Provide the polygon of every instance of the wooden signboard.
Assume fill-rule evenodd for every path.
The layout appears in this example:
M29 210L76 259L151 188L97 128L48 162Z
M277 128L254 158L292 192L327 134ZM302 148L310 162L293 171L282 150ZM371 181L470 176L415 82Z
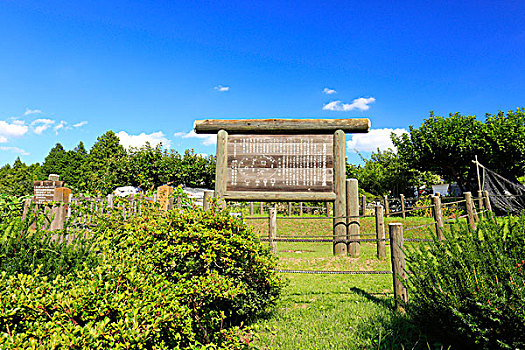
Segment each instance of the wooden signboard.
M55 188L62 187L65 181L34 181L34 196L35 204L43 204L50 201L54 201L54 192Z
M230 135L227 141L227 168L226 191L235 191L277 192L281 191L292 192L333 192L334 159L333 154L333 135Z
M169 206L169 199L172 194L173 194L173 190L172 186L164 185L157 188L157 200L162 210L167 211Z

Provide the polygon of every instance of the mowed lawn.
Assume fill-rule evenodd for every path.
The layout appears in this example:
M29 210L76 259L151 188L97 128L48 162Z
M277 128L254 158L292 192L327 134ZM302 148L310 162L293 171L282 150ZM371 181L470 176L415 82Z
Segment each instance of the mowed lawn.
M252 345L260 349L442 349L441 344L434 344L393 310L392 274L364 274L352 275L330 274L303 274L281 273L282 277L287 283L280 301L276 309L272 314L256 323ZM277 242L279 269L322 271L387 271L391 270L389 246L387 242L387 257L384 261L376 258L376 243L361 243L361 254L358 258L344 257L334 257L332 253L332 243ZM332 232L332 220L320 219L290 220L277 219L277 237L304 236L330 236ZM431 218L388 218L385 229L388 233L388 222L403 222L405 229L434 222ZM375 238L375 218L363 218L360 224L363 238ZM429 238L435 228L432 226L405 231L405 238ZM263 237L267 237L268 227L268 220L250 220L245 220ZM407 242L404 244L423 244Z

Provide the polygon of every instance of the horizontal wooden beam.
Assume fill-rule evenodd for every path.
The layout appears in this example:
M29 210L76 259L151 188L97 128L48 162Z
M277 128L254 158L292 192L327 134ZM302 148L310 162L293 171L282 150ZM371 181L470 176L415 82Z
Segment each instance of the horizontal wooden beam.
M355 118L353 119L250 119L228 120L209 119L203 120L196 120L194 126L195 132L199 134L211 134L216 133L220 130L225 130L230 134L242 134L246 133L250 134L276 134L280 133L291 134L328 134L333 133L337 130L342 130L346 133L367 133L370 128L370 120L366 118Z
M227 191L223 198L227 200L246 201L317 201L334 201L336 197L335 193L331 192L272 192L274 193L267 192L245 191Z

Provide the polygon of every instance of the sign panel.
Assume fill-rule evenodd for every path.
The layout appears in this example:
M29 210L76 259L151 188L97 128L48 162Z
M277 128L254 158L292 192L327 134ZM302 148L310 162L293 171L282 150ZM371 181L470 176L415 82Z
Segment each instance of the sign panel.
M34 196L35 204L43 204L49 201L53 201L54 197L54 192L55 188L62 187L65 181L34 181Z
M226 191L291 192L333 192L334 164L333 135L229 135L227 145L227 174Z

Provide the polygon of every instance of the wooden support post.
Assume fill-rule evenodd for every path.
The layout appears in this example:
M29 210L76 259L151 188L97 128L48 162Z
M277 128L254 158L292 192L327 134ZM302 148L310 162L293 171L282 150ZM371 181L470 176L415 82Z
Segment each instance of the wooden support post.
M336 195L336 198L334 202L334 219L333 221L334 227L333 231L334 239L333 249L334 255L347 255L347 246L344 241L347 234L346 225L346 221L344 217L346 213L346 156L345 133L341 130L337 130L334 134L334 191Z
M405 198L404 194L400 194L401 208L402 214L402 218L405 219L406 219L405 206Z
M53 201L60 203L56 205L52 208L52 214L53 220L50 225L49 230L58 230L63 229L64 224L66 216L66 209L65 205L68 201L71 193L71 189L64 187L54 188L54 194Z
M438 240L444 240L443 228L444 226L442 211L441 198L440 196L432 196L433 208L432 208L434 219L436 223L435 222L436 237L437 235Z
M277 236L277 223L276 219L277 215L277 211L276 208L269 208L269 239L270 243L271 251L274 255L277 254L277 244L274 240Z
M484 203L485 209L486 209L488 213L490 213L492 212L490 200L489 196L489 192L487 191L483 191Z
M483 209L483 192L482 190L478 190L477 192L477 196L478 210L480 213Z
M464 194L466 202L466 208L468 217L468 221L472 230L475 230L475 224L474 213L472 197L471 192L465 192Z
M362 195L361 201L362 215L366 215L366 210L367 204L366 199L366 195Z
M23 212L22 216L22 220L24 220L26 219L30 209L31 205L31 204L33 200L32 198L27 198L29 199L24 200Z
M249 202L249 210L250 216L253 216L254 214L254 206L253 202Z
M406 281L406 265L403 247L403 227L401 223L389 223L389 229L391 253L391 258L393 277L394 296L395 302L395 308L402 313L408 301L408 295L407 290L403 283Z
M264 213L264 206L263 202L260 202L260 214L263 215Z
M375 208L376 235L377 243L377 259L386 259L386 245L385 238L384 215L384 211L382 205L377 205Z
M360 237L359 207L358 192L358 179L346 179L346 199L347 233L347 239L359 239ZM358 257L360 254L360 242L350 242L347 247L348 253L351 257Z
M204 191L203 198L203 210L205 211L209 210L211 205L210 202L213 196L213 191Z
M299 216L302 216L303 214L303 202L299 202Z
M326 216L329 217L330 217L330 202L325 202L326 210Z
M226 204L224 200L224 196L226 192L227 165L227 147L228 135L227 131L223 130L219 130L217 134L217 142L216 165L215 192L215 194L218 198L219 204L224 210L226 208Z
M292 202L288 202L288 216L292 216L292 211L293 213L292 208Z
M384 197L384 203L385 215L388 217L390 213L389 202L388 197L386 194Z

